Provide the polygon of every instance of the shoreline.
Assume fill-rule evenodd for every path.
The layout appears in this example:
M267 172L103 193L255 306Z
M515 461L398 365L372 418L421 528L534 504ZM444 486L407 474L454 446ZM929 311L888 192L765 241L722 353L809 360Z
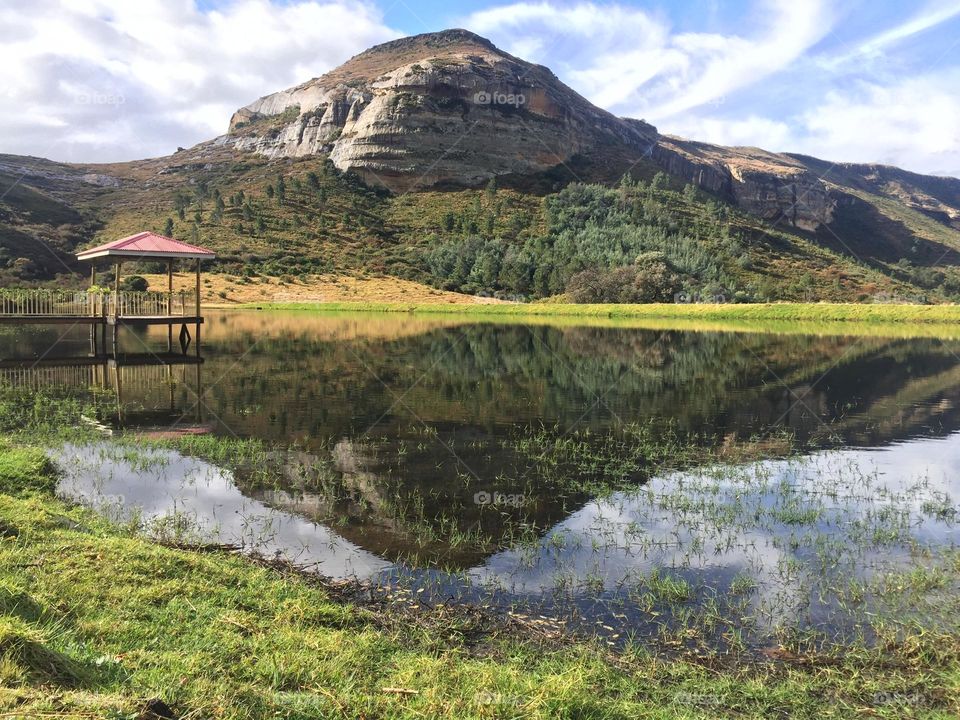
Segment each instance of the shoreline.
M894 322L941 323L960 323L960 305L922 305L811 303L716 304L563 304L557 303L447 304L348 302L266 302L231 305L207 304L212 309L309 310L323 312L371 312L390 313L482 315L504 317L556 317L628 319L755 320L874 323Z
M595 327L669 331L835 336L839 335L914 338L960 339L960 306L887 306L778 304L758 305L593 305L509 304L491 305L367 303L251 303L232 305L206 305L211 310L245 312L300 312L332 317L372 315L415 318L424 320L444 318L450 322L543 325L562 327Z

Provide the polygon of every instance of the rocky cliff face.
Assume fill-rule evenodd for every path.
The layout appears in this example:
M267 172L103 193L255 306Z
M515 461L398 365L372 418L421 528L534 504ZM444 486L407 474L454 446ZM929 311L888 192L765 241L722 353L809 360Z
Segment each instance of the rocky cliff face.
M231 120L230 131L237 147L273 157L298 156L327 153L338 168L359 173L368 183L384 185L396 192L445 183L475 185L496 175L533 173L549 169L604 146L616 145L639 157L649 152L657 137L656 128L638 121L626 122L594 106L561 83L548 69L519 60L497 49L490 42L463 30L406 38L372 48L328 74L297 87L266 96L237 111Z
M755 148L726 148L662 135L655 150L655 160L674 177L699 186L713 193L727 196L742 208L765 220L811 231L831 222L836 202L828 185L802 163L786 155L771 153Z
M832 221L838 197L837 187L850 184L849 174L867 191L888 194L946 223L960 226L960 216L948 200L960 200L960 180L919 186L871 166L819 166L813 158L770 153L754 148L726 148L659 135L656 128L643 121L617 117L596 107L561 82L549 69L510 56L485 39L461 29L401 39L371 48L324 76L256 100L233 114L226 143L273 158L327 154L339 169L357 173L370 183L399 193L439 185L477 185L495 176L533 174L567 164L577 157L620 159L625 167L651 160L681 182L689 182L726 198L767 221L812 231ZM843 184L831 181L830 170L845 173Z

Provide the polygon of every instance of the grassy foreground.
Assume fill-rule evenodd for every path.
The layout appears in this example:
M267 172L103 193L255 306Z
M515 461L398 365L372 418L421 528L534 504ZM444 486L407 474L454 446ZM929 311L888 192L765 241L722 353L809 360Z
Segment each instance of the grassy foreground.
M397 312L432 314L454 314L515 317L633 318L700 320L880 323L960 323L960 305L843 304L819 303L697 304L579 304L557 303L501 304L379 303L363 302L339 303L290 303L261 303L239 306L266 309L287 309L341 311Z
M52 496L54 478L41 450L28 447L0 447L0 717L115 718L179 717L202 718L462 718L891 717L955 717L960 691L957 638L922 635L876 651L851 650L826 657L793 654L776 648L763 660L653 656L636 647L617 653L585 641L562 640L502 618L487 618L459 607L359 606L341 598L336 589L226 552L200 552L159 546Z

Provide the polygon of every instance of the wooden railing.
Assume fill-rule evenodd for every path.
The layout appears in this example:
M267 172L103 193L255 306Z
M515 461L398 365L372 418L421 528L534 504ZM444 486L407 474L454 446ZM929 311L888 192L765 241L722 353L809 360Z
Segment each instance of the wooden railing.
M195 294L180 291L169 295L164 292L142 291L122 291L118 293L98 291L36 289L0 290L0 317L105 317L110 316L129 317L143 317L194 316L199 314Z
M40 289L0 289L0 316L53 316L78 317L101 316L105 314L107 293L98 292Z
M119 295L110 293L107 312L111 316L127 317L172 316L183 316L198 314L194 295L189 295L183 291L175 293L171 296L164 292L145 291L141 292L129 291L120 291Z

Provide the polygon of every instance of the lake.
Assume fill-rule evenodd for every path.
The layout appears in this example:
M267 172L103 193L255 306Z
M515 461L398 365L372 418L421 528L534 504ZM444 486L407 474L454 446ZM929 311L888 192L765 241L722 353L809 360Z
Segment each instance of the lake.
M670 646L763 647L773 638L815 643L881 638L906 623L952 624L956 589L945 568L956 561L957 498L960 493L960 341L953 339L820 334L647 329L598 323L591 326L405 314L325 314L288 311L210 311L202 335L203 366L7 370L11 383L64 384L114 398L101 420L123 438L194 433L265 442L264 462L227 467L164 447L130 450L110 441L59 448L63 494L162 537L192 537L284 557L332 578L364 580L372 590L412 603L475 602L551 617L620 645L637 638ZM87 330L42 328L13 328L0 339L2 355L43 358L87 353ZM133 354L165 348L165 330L125 329L121 346Z

